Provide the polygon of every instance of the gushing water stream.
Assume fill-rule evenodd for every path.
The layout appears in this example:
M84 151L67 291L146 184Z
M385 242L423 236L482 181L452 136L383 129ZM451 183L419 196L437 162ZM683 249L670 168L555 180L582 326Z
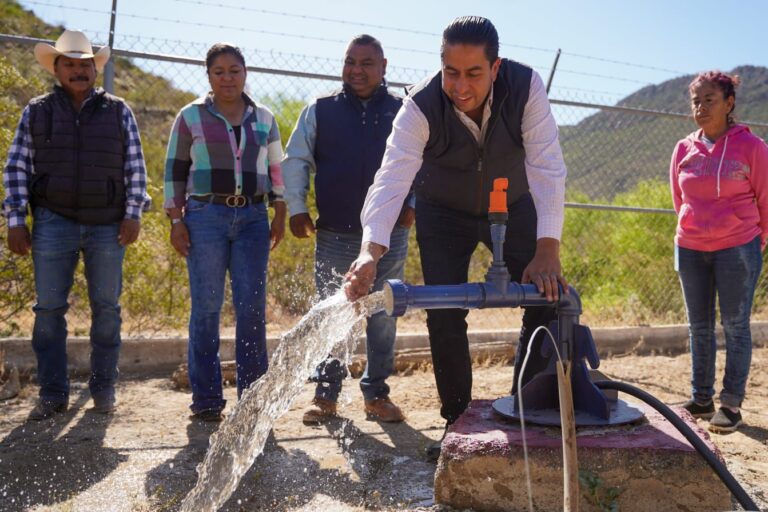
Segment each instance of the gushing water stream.
M341 291L316 305L299 321L295 327L283 335L271 359L267 373L245 390L233 409L213 435L204 460L198 468L198 481L181 505L181 512L217 511L231 495L256 458L261 453L274 422L287 411L295 398L300 393L307 378L315 368L329 353L348 361L359 338L364 332L364 318L383 310L383 292L378 292L350 304Z

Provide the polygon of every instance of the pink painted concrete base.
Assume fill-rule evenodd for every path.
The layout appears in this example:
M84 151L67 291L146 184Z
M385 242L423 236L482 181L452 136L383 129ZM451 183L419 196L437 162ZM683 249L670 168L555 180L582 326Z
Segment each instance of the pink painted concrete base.
M647 421L639 425L602 428L577 429L577 439L581 498L580 510L663 511L726 510L732 508L730 494L714 472L676 429L657 412L642 404L635 404L644 410ZM451 428L442 443L442 451L435 477L435 497L437 502L459 508L490 511L528 510L521 431L518 423L502 419L491 410L492 400L472 401L467 410ZM527 425L526 431L534 504L538 510L562 510L563 493L562 451L560 429ZM722 458L707 434L685 410L675 409L718 456Z

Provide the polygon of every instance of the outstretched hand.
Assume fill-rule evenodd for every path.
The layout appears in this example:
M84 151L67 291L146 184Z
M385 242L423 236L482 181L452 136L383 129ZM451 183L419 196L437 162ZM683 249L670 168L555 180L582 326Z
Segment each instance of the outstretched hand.
M364 242L361 248L358 258L353 262L345 276L344 290L348 300L353 301L365 296L369 293L375 281L378 261L387 249L385 246L371 242Z

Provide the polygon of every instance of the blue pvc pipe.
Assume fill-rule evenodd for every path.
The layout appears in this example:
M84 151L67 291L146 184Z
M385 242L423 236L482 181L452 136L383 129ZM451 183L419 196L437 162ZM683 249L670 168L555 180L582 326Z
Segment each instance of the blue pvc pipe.
M490 229L492 242L493 262L504 264L503 252L506 230L506 223L491 223Z
M500 291L493 283L470 283L454 285L436 285L418 286L410 285L399 280L388 280L384 287L385 297L385 310L389 316L400 317L410 308L425 309L474 309L531 306L541 306L556 307L561 310L567 309L569 313L576 315L581 314L581 305L577 292L569 286L569 294L560 293L560 299L555 302L549 302L544 295L540 293L534 284L524 284L509 282L506 290Z

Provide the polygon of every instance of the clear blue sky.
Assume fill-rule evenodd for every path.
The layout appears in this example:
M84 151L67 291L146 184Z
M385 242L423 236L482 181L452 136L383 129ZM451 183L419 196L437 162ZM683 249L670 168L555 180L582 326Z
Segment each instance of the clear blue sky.
M729 69L742 64L768 66L768 46L766 38L768 1L676 0L607 1L603 0L542 0L523 2L516 0L435 1L391 0L386 2L331 0L282 0L278 2L258 2L239 0L118 0L117 38L121 35L141 36L207 43L226 40L247 49L274 50L341 60L345 44L341 42L361 32L371 33L383 42L390 65L428 70L438 67L439 33L452 18L468 13L490 17L499 31L503 55L531 64L547 79L557 47L563 50L553 86L553 97L569 96L576 88L595 92L614 101L644 85L711 68ZM98 33L107 38L111 0L21 0L22 4L48 22L86 30L89 34ZM345 22L319 21L312 16ZM232 28L217 28L195 24L226 26ZM148 20L157 17L174 21Z

